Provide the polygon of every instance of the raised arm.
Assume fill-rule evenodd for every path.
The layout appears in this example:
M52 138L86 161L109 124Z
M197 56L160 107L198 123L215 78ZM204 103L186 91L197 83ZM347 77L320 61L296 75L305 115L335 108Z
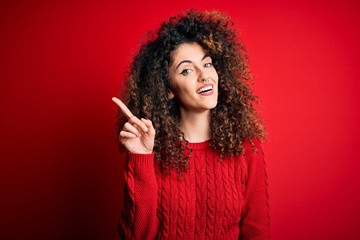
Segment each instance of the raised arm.
M140 119L133 115L129 109L125 106L121 100L115 98L111 99L118 105L122 113L127 117L128 121L124 125L119 134L119 140L125 147L128 151L126 158L124 173L125 182L124 189L124 204L119 223L119 233L122 239L155 239L158 232L159 224L156 212L157 210L157 184L154 167L154 155L153 151L155 131L150 120Z

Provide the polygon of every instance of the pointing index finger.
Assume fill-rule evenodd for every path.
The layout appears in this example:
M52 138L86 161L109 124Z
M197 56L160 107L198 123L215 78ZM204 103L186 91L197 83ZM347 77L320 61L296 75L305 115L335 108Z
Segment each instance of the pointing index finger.
M131 112L123 102L119 99L115 97L113 97L112 100L114 102L118 105L123 114L129 119L134 115Z

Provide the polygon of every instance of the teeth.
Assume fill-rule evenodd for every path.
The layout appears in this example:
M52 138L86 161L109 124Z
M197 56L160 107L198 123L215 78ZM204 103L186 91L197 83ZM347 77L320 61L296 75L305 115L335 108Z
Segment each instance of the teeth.
M201 93L212 90L212 86L208 86L203 88L202 88L197 91L197 93Z

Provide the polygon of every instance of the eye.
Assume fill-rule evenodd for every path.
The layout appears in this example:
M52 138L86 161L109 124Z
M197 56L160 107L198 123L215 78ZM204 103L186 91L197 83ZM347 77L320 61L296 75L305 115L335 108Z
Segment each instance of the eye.
M207 68L214 66L213 65L212 63L211 63L207 63L203 66Z
M185 76L192 72L192 70L190 69L184 69L180 74L184 75Z

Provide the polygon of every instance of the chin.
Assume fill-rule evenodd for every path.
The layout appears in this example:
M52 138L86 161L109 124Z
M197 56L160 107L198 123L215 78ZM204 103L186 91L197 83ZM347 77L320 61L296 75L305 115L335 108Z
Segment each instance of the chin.
M217 101L208 105L208 109L211 109L209 110L216 108L217 104Z

